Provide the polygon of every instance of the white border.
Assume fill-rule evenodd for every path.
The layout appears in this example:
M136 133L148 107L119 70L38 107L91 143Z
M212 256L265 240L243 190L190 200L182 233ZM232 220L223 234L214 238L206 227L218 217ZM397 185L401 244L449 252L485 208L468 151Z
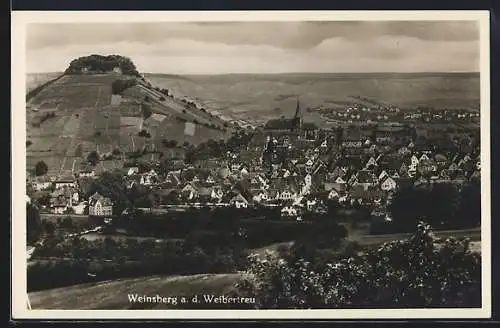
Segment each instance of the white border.
M208 319L374 319L447 318L454 319L477 318L489 318L491 314L491 260L490 219L490 131L489 118L490 114L489 47L489 11L321 11L246 11L221 12L209 11L197 12L179 11L175 12L145 11L138 12L130 11L119 12L107 11L80 12L60 11L15 11L11 13L12 19L11 41L12 45L12 105L11 114L12 126L12 233L12 319ZM26 160L25 137L25 51L26 25L30 23L89 22L136 22L167 21L172 22L209 21L303 21L317 21L327 20L344 21L353 20L374 21L397 20L429 21L460 20L478 21L480 26L481 142L482 224L481 242L482 260L482 309L382 309L370 310L366 309L332 310L55 310L29 310L27 306L26 257L25 235L26 231L25 208L25 174Z

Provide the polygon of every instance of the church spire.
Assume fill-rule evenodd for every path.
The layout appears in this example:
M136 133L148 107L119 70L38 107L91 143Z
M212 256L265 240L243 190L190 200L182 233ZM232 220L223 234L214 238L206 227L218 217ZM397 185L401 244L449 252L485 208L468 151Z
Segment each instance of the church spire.
M295 127L296 128L301 129L302 127L302 113L301 111L299 97L297 97L296 109L294 117Z
M296 107L295 116L293 117L298 118L302 117L301 116L301 112L300 105L299 97L297 97Z

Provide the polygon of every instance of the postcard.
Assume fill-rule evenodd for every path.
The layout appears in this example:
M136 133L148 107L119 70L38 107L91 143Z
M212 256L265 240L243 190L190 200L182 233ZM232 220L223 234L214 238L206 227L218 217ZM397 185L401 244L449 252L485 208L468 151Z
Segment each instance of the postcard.
M489 318L491 314L489 13L485 11L359 11L91 12L12 12L12 315L14 319L327 319Z

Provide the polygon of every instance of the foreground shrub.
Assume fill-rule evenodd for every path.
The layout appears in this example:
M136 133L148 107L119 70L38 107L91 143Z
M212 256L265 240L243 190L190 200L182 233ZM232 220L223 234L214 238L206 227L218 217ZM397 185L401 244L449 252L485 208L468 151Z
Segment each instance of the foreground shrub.
M369 308L446 307L481 307L481 261L480 254L469 251L469 241L449 238L442 243L437 243L428 225L420 223L415 234L407 240L389 242L376 249L360 252L353 256L346 256L333 263L312 264L309 259L290 254L281 258L269 254L263 259L256 256L249 258L248 277L235 286L239 295L257 298L255 307L264 309L285 308L299 309L304 308Z

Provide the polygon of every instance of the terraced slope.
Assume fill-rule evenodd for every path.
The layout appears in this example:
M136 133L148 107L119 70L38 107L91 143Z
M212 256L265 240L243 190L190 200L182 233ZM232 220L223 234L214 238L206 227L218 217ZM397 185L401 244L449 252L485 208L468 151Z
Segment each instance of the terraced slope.
M142 82L138 85L126 91L123 96L112 95L112 83L117 79L123 79L125 76L115 73L105 74L66 75L43 88L33 97L28 102L26 126L27 130L27 139L30 143L27 149L27 169L31 170L38 161L42 160L48 164L50 174L63 176L71 173L84 161L88 153L95 150L102 154L109 153L116 149L125 153L141 149L146 146L160 151L162 139L176 140L180 143L187 141L195 145L209 139L219 139L229 135L230 131L225 132L220 129L214 129L213 126L222 127L221 122L196 108L190 108L180 101L168 97L164 101L162 95ZM102 162L99 168L103 170L121 167L124 156ZM154 114L144 121L142 117L141 106L145 101L146 96ZM152 137L142 137L137 134L142 129L146 129ZM192 128L186 130L186 124Z

